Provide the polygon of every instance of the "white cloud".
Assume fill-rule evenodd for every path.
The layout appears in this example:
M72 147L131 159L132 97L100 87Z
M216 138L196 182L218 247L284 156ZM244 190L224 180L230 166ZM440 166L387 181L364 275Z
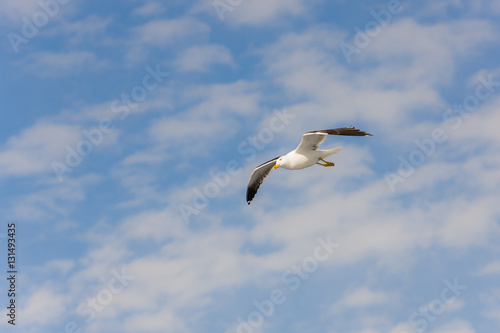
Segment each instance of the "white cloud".
M149 1L137 8L132 11L132 15L141 16L150 16L159 14L164 13L165 9L161 3L154 1Z
M85 266L70 279L73 293L84 291L87 284L103 276L102 272L110 271L108 267L123 266L123 260L127 260L126 272L136 277L120 296L120 302L113 302L112 313L130 312L125 321L116 325L126 330L135 327L145 319L149 319L148 331L164 331L166 326L180 331L187 322L180 316L178 311L202 309L211 303L211 292L230 286L237 287L240 283L254 278L256 274L251 272L257 267L252 255L239 255L239 249L245 236L244 230L215 228L209 231L201 233L188 232L185 224L176 217L177 210L163 211L140 214L127 219L120 227L108 236L101 232L89 236L98 244L106 243L105 247L100 245L80 261ZM135 243L140 240L160 247L148 255L141 255L134 259L125 259L132 254L129 250L124 251L124 245ZM103 325L105 319L99 316L95 325ZM142 225L140 234L137 226Z
M448 206L450 210L444 217L443 225L437 229L440 240L451 247L465 247L471 245L481 245L497 227L497 218L500 213L500 209L495 204L498 198L489 198L481 197L480 199L474 200L468 200L462 199L454 200L453 204Z
M451 11L460 12L462 17L469 17L488 16L492 14L496 15L500 14L500 7L497 0L444 0L442 1L428 4L419 10L419 15L426 17L436 17L440 18L448 16Z
M395 260L389 265L394 268L397 263L412 263L406 251L414 247L426 247L434 239L438 239L440 243L453 248L462 248L472 245L485 245L490 233L495 231L497 227L494 217L499 215L494 198L488 199L489 193L483 194L476 199L466 201L459 197L449 196L436 201L431 196L421 202L417 200L406 209L399 206L397 198L393 199L384 181L377 181L349 194L338 190L340 180L346 180L342 172L323 174L318 171L291 175L273 176L261 190L258 195L268 195L264 191L273 193L282 197L289 207L283 211L270 211L266 215L255 217L260 223L251 231L255 239L271 239L280 243L291 244L300 243L306 237L328 232L333 233L341 244L345 244L336 255L336 261L351 262L376 252L378 260L384 261L399 255L401 261ZM299 197L287 199L285 192L291 188L295 192L300 187ZM307 178L302 187L297 185L297 177ZM335 203L334 217L330 217L332 203ZM430 194L437 189L438 183L428 190ZM308 201L294 208L289 208L304 200ZM312 192L305 184L315 184ZM265 197L258 202L265 205ZM327 176L328 182L320 180ZM424 210L419 207L429 207ZM422 193L420 188L417 193ZM302 223L307 220L307 224Z
M232 83L195 86L180 93L180 97L184 103L188 103L192 105L180 115L172 115L155 121L151 126L149 133L154 140L169 147L169 152L174 146L183 148L178 153L180 154L201 157L209 152L205 148L216 146L221 142L233 136L242 125L236 121L234 117L247 116L258 109L262 94L257 90L258 86L252 83L241 81Z
M382 30L379 36L375 37L367 48L362 50L360 56L365 59L374 59L388 64L386 67L392 70L398 69L402 71L399 78L410 84L425 81L443 84L449 83L455 71L456 62L465 56L480 54L480 49L485 43L494 41L498 38L493 32L492 24L487 21L475 20L465 20L433 25L426 25L420 24L411 19L402 19ZM409 40L413 41L411 43L405 42Z
M126 157L123 161L124 166L125 165L131 165L147 163L157 163L163 161L166 157L167 156L161 154L161 152L138 152L140 153L135 153Z
M395 326L395 327L391 329L389 333L417 333L417 330L412 326L408 323L402 323Z
M149 21L141 26L134 27L131 31L132 35L129 42L130 46L130 50L126 56L126 60L133 63L143 60L148 55L150 48L155 47L160 48L164 48L174 43L179 47L184 44L189 44L196 40L206 40L207 36L210 31L210 27L202 22L190 17L168 20L157 20Z
M494 31L490 24L483 21L460 21L434 25L420 24L410 19L401 19L383 29L359 55L353 55L357 65L363 67L363 71L350 70L339 46L343 40L350 42L344 33L331 29L309 29L300 34L293 33L283 36L275 43L261 49L266 71L272 81L287 92L290 100L302 102L288 107L297 114L306 114L305 120L297 131L315 127L313 121L320 118L327 123L341 123L354 121L358 124L361 119L372 126L371 131L389 131L400 140L414 139L415 124L411 120L415 113L429 113L433 110L443 110L446 106L440 96L438 89L451 83L455 70L455 64L466 56L472 56L497 37L491 33L482 33L482 31ZM370 65L374 60L378 66ZM404 126L411 123L411 128Z
M78 45L84 43L88 43L97 44L97 41L102 41L105 37L107 28L114 20L110 17L101 17L97 15L91 15L80 20L69 22L71 21L63 21L54 27L49 27L43 31L43 36L49 36L53 38L61 38L62 34L65 42L67 41L74 45Z
M481 269L480 270L478 274L481 276L487 275L491 275L500 274L500 261L494 261L486 265Z
M118 164L113 167L110 172L111 177L120 184L129 196L127 200L117 203L115 206L121 209L135 207L142 205L148 206L152 203L158 203L164 205L170 202L169 192L173 189L171 188L166 189L161 186L160 180L165 177L170 177L170 166L178 167L182 164L174 161L178 154L172 155L167 151L162 143L157 144L152 143L150 148L133 153L126 157Z
M207 45L203 46L193 46L182 53L175 62L175 66L181 71L207 71L213 64L221 64L233 67L235 66L230 50L224 46L218 45Z
M275 23L281 19L291 16L306 16L308 13L308 2L303 0L255 0L253 1L236 1L234 6L230 6L229 10L215 8L216 1L201 1L193 8L193 12L199 12L201 11L208 12L225 22L230 22L231 24L244 25L254 25ZM224 5L228 3L223 1Z
M21 176L35 174L52 170L51 163L56 160L63 160L66 153L65 147L68 145L73 146L77 143L80 138L81 134L78 127L74 126L57 124L45 122L40 122L21 132L19 135L11 137L3 146L0 151L0 170L3 175L12 175Z
M436 327L434 323L429 323L429 332L434 333L474 333L476 332L469 322L459 319L456 319L440 325ZM396 326L390 330L390 333L417 333L424 330L413 326L408 323L401 323Z
M444 310L442 310L448 312L446 313L455 312L461 309L465 306L465 301L462 299L454 299L444 303ZM436 301L434 300L430 302L419 307L419 309L425 310L429 313L433 313L432 307L436 305L432 303Z
M148 313L144 313L133 316L125 320L125 331L130 332L146 331L149 332L190 332L186 328L184 322L173 312L167 309Z
M181 142L185 142L185 138L193 138L196 136L209 138L212 137L216 137L218 133L223 132L226 124L219 123L214 120L210 121L210 126L208 126L207 118L197 119L195 117L177 117L167 118L155 122L152 126L150 131L155 140L167 142L171 144L180 144Z
M484 317L492 319L498 323L500 323L500 289L494 288L486 293L482 293L478 296L483 304L483 309L481 313Z
M158 20L150 21L141 26L133 28L132 32L136 36L136 41L142 44L158 46L159 47L167 45L193 35L201 34L205 34L209 32L210 28L205 24L192 18L181 18L183 19L163 20Z
M42 325L55 322L60 319L65 309L65 297L55 292L52 288L46 287L42 287L32 294L30 296L25 303L27 305L20 310L26 316L23 320L23 325Z
M73 260L62 259L58 259L56 260L52 260L48 262L42 267L40 269L41 272L48 273L54 273L54 271L58 272L58 274L65 274L70 270L75 267L75 261Z
M133 115L153 111L162 110L173 111L173 102L176 98L179 92L171 88L169 83L165 81L171 79L166 75L166 79L161 82L164 86L160 85L147 93L145 100L141 101L132 101L133 105L129 107L121 94L117 94L114 99L101 103L83 106L75 112L63 112L57 117L62 121L82 123L90 120L95 126L105 119L110 119L117 128L121 127L120 123L128 120L127 118ZM130 95L135 87L143 87L143 83L142 79L150 73L145 67L143 76L135 82L131 82L128 89L121 93ZM114 136L119 134L117 130L104 136L106 140L113 142L115 140ZM149 66L153 70L159 67L159 71L163 73L169 73L161 66Z
M73 222L66 220L74 208L76 203L84 201L86 194L86 188L99 182L99 177L91 174L75 178L68 177L64 182L59 182L54 173L34 183L32 188L32 192L18 197L13 197L13 202L10 208L14 217L27 221L32 221L47 220L56 216L58 223L55 227L57 229L64 229L72 226ZM48 235L40 235L41 238L46 238Z
M464 9L464 0L442 0L444 1L430 3L420 10L420 14L426 17L433 16L438 16L445 15L450 10L459 10ZM474 1L476 3L480 1Z
M301 0L273 0L269 1L263 0L256 0L254 1L245 1L232 12L227 15L229 20L234 20L235 23L240 24L248 24L253 25L272 22L282 16L290 15L291 16L304 16L308 13L307 1ZM232 13L235 16L231 16Z
M495 128L496 122L500 121L500 115L497 111L500 104L500 89L497 88L493 95L487 100L483 102L472 112L467 112L467 118L461 118L461 123L458 125L456 130L449 130L449 137L459 151L468 150L479 141L489 142L491 149L499 148L497 143L500 138L500 134ZM494 76L493 78L495 82L500 82L500 76ZM464 99L470 96L474 96L472 93L471 95L465 96ZM476 130L481 127L481 131ZM495 160L492 156L490 159Z
M465 305L465 301L461 299L459 299L447 304L446 305L446 310L450 312L454 312L459 310L463 308Z
M472 327L468 321L457 319L447 324L441 326L432 331L434 333L474 333L476 332Z
M171 299L170 305L175 304L177 309L188 307L198 307L206 305L210 299L210 295L213 291L231 286L236 287L244 281L248 281L256 276L249 269L256 263L252 255L241 255L239 251L240 245L245 236L241 230L225 230L219 228L204 235L192 234L187 238L182 239L178 238L163 248L159 254L135 261L129 265L131 273L138 276L138 282L130 296L130 304L150 304L151 300L160 301L157 296L151 299L152 295L168 295ZM146 271L149 278L145 279Z
M21 27L23 23L22 23L21 19L22 16L30 16L37 11L41 10L40 9L38 0L27 0L23 1L9 0L2 0L0 3L0 12L2 16L9 18L13 21L17 21Z
M245 330L240 327L241 323L237 323L233 326L223 332L226 333L239 333L243 331L243 330ZM267 325L273 327L270 325L266 323L268 322L264 322L264 324L260 326L255 327L251 327L252 331L252 333L262 333L266 332Z
M248 116L253 114L258 107L262 97L262 92L259 91L259 84L243 80L239 80L225 84L215 84L194 86L183 94L183 99L197 102L190 111L194 114L199 115L207 114L223 121L226 115L239 116Z
M24 71L41 77L65 77L63 76L78 74L84 71L98 71L104 68L106 62L98 60L98 59L94 53L87 51L74 51L63 53L57 53L49 51L41 51L30 55L21 62Z
M396 69L390 73L371 73L372 69L367 69L366 74L361 74L347 70L343 65L343 59L337 60L335 55L338 51L338 45L345 35L336 31L311 29L299 35L290 34L282 38L276 43L263 49L265 67L270 77L279 87L283 87L291 100L299 99L309 101L296 104L289 107L294 113L307 115L297 131L317 127L313 121L320 118L326 123L351 125L354 119L359 128L359 119L371 124L370 131L374 131L376 127L381 126L395 130L395 125L409 116L403 110L407 111L417 107L422 107L439 102L438 95L427 85L407 87L407 83L395 86L396 75L402 81L403 75L400 69Z
M345 294L342 299L337 302L331 307L334 312L346 310L344 309L348 308L359 308L385 304L389 301L389 297L387 293L378 291L373 291L365 287L362 287L351 292Z
M133 240L133 239L154 240L159 241L175 237L176 238L184 238L187 234L187 225L183 223L180 223L178 213L168 208L160 211L156 211L152 210L143 212L125 219L120 229L126 239ZM139 223L144 227L139 230L135 227Z
M491 8L495 14L500 15L500 3L497 1L492 0L491 2L490 0L490 4Z

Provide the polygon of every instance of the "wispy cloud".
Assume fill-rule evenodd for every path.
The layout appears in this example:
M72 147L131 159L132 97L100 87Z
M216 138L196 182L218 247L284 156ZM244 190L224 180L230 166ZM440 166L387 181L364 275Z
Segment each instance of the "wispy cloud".
M159 2L155 1L149 1L142 5L142 6L138 7L132 11L132 15L141 16L150 16L155 15L162 14L165 10L164 6Z
M65 297L62 295L57 293L50 287L42 287L31 295L29 299L27 299L26 305L23 309L23 313L29 315L25 325L29 326L34 325L44 325L53 322L63 314L65 309ZM51 308L47 308L47 300L50 300Z
M439 333L472 333L476 332L471 326L469 322L462 320L457 319L453 321L448 324L442 325L435 330L434 331L434 332Z
M51 162L64 156L66 146L71 143L75 144L81 136L78 127L69 125L46 122L40 122L24 130L19 134L10 138L3 146L0 152L0 166L3 175L8 175L25 176L45 172L51 169Z
M481 269L480 270L478 274L481 276L488 275L493 275L500 274L500 261L495 261L486 265Z
M365 287L362 287L344 295L344 297L333 305L331 309L332 311L336 312L351 308L367 307L372 306L381 305L389 301L390 299L389 295L385 292L373 291Z
M220 20L224 22L229 22L238 25L248 25L271 24L279 19L296 16L306 16L308 12L309 7L307 2L302 0L294 0L290 1L280 0L262 1L264 0L248 1L239 1L229 2L217 0L213 1L201 1L193 8L193 12L208 11Z
M227 65L231 67L235 66L230 50L224 46L218 45L208 45L204 46L195 46L188 49L180 55L174 64L179 71L206 71L213 65L218 64Z
M90 43L96 45L102 44L107 42L106 36L108 27L113 24L113 19L110 17L103 17L96 15L91 15L79 20L70 21L68 20L62 20L56 26L45 29L43 36L48 37L59 37L64 36L64 41L71 45L80 45L84 43Z
M95 72L104 69L106 65L106 61L100 60L98 58L94 53L87 51L73 51L64 53L48 52L43 51L31 54L21 62L21 66L20 66L25 73L41 77L56 77L56 78L74 75L87 71Z
M22 24L21 20L21 16L33 14L39 7L39 1L35 0L29 0L20 2L13 0L6 0L1 2L0 7L1 8L0 13L5 17L9 18L15 22Z
M135 63L144 59L148 55L150 48L158 48L163 49L174 43L181 45L185 44L189 45L190 41L195 40L200 40L205 41L210 30L209 25L190 17L167 20L160 19L148 22L140 26L133 27L131 30L130 49L126 56L127 61Z

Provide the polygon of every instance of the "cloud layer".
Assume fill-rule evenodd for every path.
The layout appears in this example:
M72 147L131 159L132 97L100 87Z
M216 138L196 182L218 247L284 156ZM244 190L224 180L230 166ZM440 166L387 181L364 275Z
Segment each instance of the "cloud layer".
M280 1L229 1L217 9L212 2L162 4L154 1L128 3L112 10L83 3L53 20L16 53L8 56L4 104L10 115L4 115L0 148L0 165L5 217L20 222L19 240L23 245L19 315L23 332L62 331L69 327L90 332L420 332L474 332L498 330L500 293L496 285L499 273L499 148L500 66L497 59L498 11L494 2L451 1L444 4L403 4L405 8L375 33L362 29L389 5ZM335 168L314 168L291 172L279 169L268 176L251 206L243 200L247 182L254 166L297 147L303 132L352 125L375 134L371 137L329 137L324 147L344 147L334 158ZM5 17L33 14L36 5L5 4ZM364 33L371 40L347 58L341 44L356 45ZM54 170L55 160L72 168L61 179ZM20 28L13 21L4 25L11 30ZM70 163L74 153L80 154L79 163ZM12 328L2 320L1 331ZM88 141L92 151L83 154Z

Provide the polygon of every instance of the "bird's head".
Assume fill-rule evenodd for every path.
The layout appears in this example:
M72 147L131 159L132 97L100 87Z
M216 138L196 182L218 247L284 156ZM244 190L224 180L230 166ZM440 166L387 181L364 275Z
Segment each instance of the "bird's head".
M276 162L275 167L274 165L273 169L277 169L279 167L284 163L286 164L286 156L281 156L281 158L280 156Z

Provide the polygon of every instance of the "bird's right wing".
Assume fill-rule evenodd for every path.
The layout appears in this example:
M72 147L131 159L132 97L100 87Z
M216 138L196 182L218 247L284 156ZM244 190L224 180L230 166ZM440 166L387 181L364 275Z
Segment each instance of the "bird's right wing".
M371 136L373 135L363 131L351 126L348 127L338 128L334 129L330 129L317 131L312 131L305 134L314 133L322 133L330 135L334 135L355 136Z
M311 131L304 134L301 142L297 148L296 147L296 152L301 153L306 153L312 150L317 150L322 142L323 143L328 135L358 136L373 136L368 133L351 126L342 128L331 129L315 131Z
M279 157L275 158L262 164L255 168L252 174L248 183L247 190L246 198L248 205L252 201L260 186L264 180L270 172L275 165Z

